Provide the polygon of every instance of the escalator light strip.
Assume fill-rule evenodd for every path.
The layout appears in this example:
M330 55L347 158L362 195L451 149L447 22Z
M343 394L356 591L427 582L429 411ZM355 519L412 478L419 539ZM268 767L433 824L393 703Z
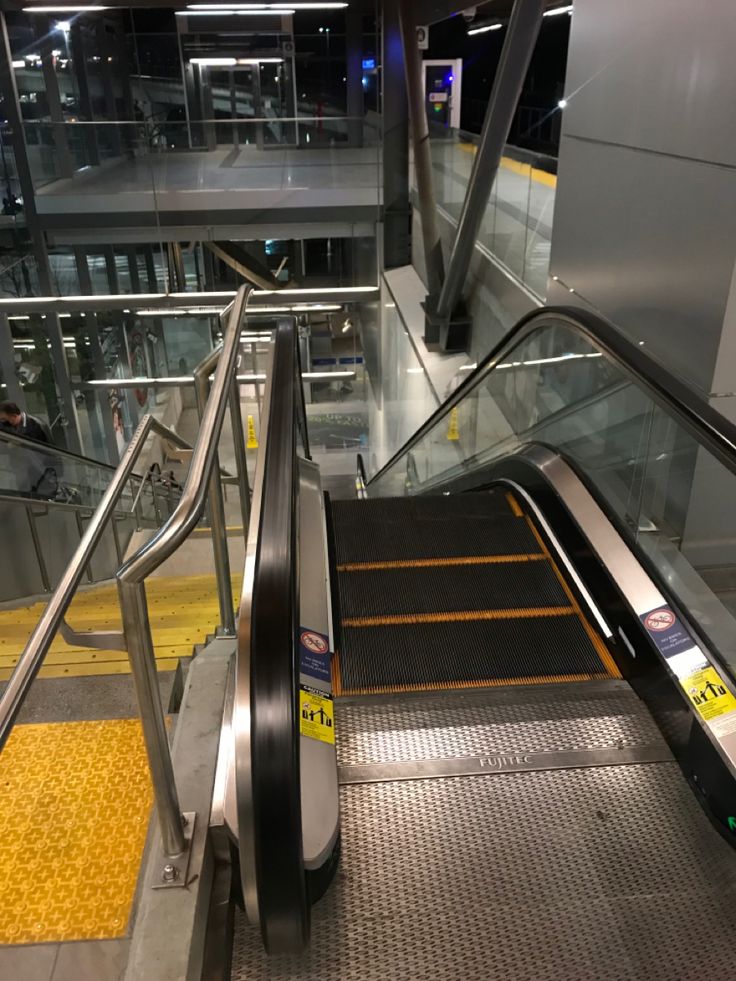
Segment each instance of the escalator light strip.
M373 695L402 692L468 689L478 689L528 685L555 684L574 682L603 681L610 679L604 671L599 673L584 673L561 675L535 675L517 678L485 679L470 681L456 681L400 684L384 686L371 686L343 689L341 684L333 686L335 696Z
M523 511L519 505L515 498L511 492L507 492L505 496L513 513L517 517L523 517Z
M432 559L391 560L383 561L374 561L342 564L337 567L338 572L352 572L412 568L425 568L508 563L546 560L547 556L541 553L531 554L509 554L478 556L461 556Z
M504 609L430 613L422 614L408 614L347 618L342 620L343 627L367 627L429 623L481 621L511 619L522 619L540 617L552 617L576 615L577 611L572 607L542 607L540 608L516 608Z
M606 669L610 678L620 679L622 676L613 658L600 637L588 621L574 594L570 588L531 518L527 514L526 519L532 532L549 561L556 576L577 614L585 631L599 658Z

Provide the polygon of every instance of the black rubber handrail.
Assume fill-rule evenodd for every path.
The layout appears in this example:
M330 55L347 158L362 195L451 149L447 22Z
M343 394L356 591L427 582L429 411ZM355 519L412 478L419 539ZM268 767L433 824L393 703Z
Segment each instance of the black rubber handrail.
M309 936L310 912L303 859L300 784L297 641L298 628L297 535L298 482L299 476L296 449L297 420L301 412L295 381L299 368L294 324L281 321L275 333L271 400L266 446L258 541L253 582L251 614L251 749L253 820L259 916L264 946L269 953L297 952L305 947Z
M648 390L655 401L672 414L732 473L736 473L736 426L715 410L684 381L628 339L612 324L598 315L577 308L559 307L545 307L530 312L516 324L430 417L368 482L369 487L389 471L414 447L500 363L531 333L546 326L565 326L583 337L617 364L628 376Z

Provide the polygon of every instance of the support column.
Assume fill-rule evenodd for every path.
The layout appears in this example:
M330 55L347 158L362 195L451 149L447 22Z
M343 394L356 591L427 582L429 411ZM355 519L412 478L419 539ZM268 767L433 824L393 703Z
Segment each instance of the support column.
M127 254L132 293L142 293L140 277L137 259L137 251L135 247L132 247L127 250Z
M72 62L77 84L81 114L91 123L94 119L91 96L85 58L85 50L82 19L78 16L71 19L70 40L72 55ZM100 162L100 157L97 131L94 125L81 127L84 139L87 156L87 163L91 166L98 166Z
M23 410L27 409L23 390L15 371L15 350L13 344L12 331L6 314L0 312L0 365L2 365L2 376L6 387L2 397L13 401Z
M148 291L154 293L159 292L155 265L153 253L153 248L150 244L144 245L144 256L148 286Z
M382 63L384 231L384 265L387 269L411 264L410 230L411 226L411 209L409 193L408 110L401 38L396 4L390 0L383 1Z
M428 291L431 298L438 296L444 279L444 264L436 210L430 145L422 82L422 63L417 44L415 19L412 10L411 0L399 0L399 17L403 48L416 179L425 258ZM439 339L439 328L434 329L429 320L425 329L425 343L436 343Z
M345 14L346 20L346 58L348 137L348 142L351 147L363 147L363 138L364 98L362 80L363 75L362 62L363 47L362 26L362 8L356 1L348 6Z
M113 156L119 156L122 152L122 145L120 128L118 124L118 112L114 89L114 82L112 64L109 59L114 58L116 54L111 43L103 13L95 22L95 34L101 59L100 63L101 75L107 119L107 124L102 131L106 133Z
M52 132L55 151L61 178L71 178L75 169L67 138L67 130L63 115L57 75L54 67L53 50L54 46L50 18L41 15L36 21L36 35L40 49L43 75L49 113L52 124Z
M541 24L546 0L516 0L485 116L484 123L453 245L446 278L443 285L436 311L445 339L450 331L450 320L459 302L491 190L495 181L503 151Z
M110 463L117 463L119 459L118 447L109 400L109 389L98 389L95 394L102 425L104 441ZM106 379L106 370L96 314L88 311L85 320L90 342L90 349L95 373L98 379ZM86 252L83 246L74 246L74 254L81 294L89 295L93 293Z
M103 246L103 253L105 261L109 290L110 294L120 294L120 290L114 248L112 245Z

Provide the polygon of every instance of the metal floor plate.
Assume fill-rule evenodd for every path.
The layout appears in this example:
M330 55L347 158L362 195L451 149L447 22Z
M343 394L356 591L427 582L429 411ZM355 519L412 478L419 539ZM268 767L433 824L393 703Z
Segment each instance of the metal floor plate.
M541 752L649 745L662 739L647 709L625 682L605 681L528 688L355 698L336 700L336 734L339 765L359 765L416 760L482 756L492 752Z
M304 958L266 958L257 933L237 914L233 981L515 981L725 981L734 977L731 950L736 922L736 856L708 822L674 762L351 785L341 787L343 850L336 882L313 910L312 946ZM338 703L339 756L342 764L469 755L481 750L589 748L614 744L641 745L656 741L656 729L635 695L623 684L559 686L560 701L537 689L444 696L416 696Z

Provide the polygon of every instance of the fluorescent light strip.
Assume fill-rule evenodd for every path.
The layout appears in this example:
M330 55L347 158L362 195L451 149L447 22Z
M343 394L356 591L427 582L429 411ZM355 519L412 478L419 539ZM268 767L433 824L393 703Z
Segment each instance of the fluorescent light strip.
M284 58L241 58L241 59L222 57L223 58L214 57L210 58L206 57L190 59L190 63L202 66L221 66L225 67L229 66L244 65L277 64L283 63Z
M235 297L235 291L213 291L209 293L178 293L94 294L34 297L4 297L0 299L0 311L21 307L25 307L32 310L46 304L63 306L82 302L85 307L98 301L102 303L123 300L131 306L142 305L146 302L154 302L167 300L183 304L198 300L222 301L223 307ZM353 287L332 287L294 288L271 290L253 290L250 297L273 296L323 296L329 298L331 294L346 295L379 293L379 286L355 286ZM158 312L162 313L175 308L162 306ZM258 304L253 304L249 309L258 309Z
M111 8L107 6L34 6L22 8L24 12L33 13L80 13L104 11Z
M284 296L297 294L302 295L324 295L334 293L375 293L379 291L378 286L353 286L355 287L309 288L295 288L275 290L254 290L251 295L254 296L269 296L278 294Z
M212 308L172 308L168 309L164 308L140 309L135 311L135 315L141 317L184 316L216 316L220 314L223 308L221 307L214 307Z
M472 29L467 32L468 36L470 36L488 32L498 30L505 26L499 23L497 24L487 25Z
M12 66L14 69L25 68L26 64L25 60L12 60Z
M286 7L298 10L325 10L344 9L349 5L345 2L305 3L296 2L289 4L264 4L232 3L222 2L224 3L200 4L193 4L187 5L187 10L199 11L244 10L249 10L261 12L285 12Z
M209 10L191 10L177 11L176 16L184 17L201 16L261 16L269 14L276 15L292 15L296 12L293 8L289 8L250 10L237 10L217 8L213 8Z
M564 6L545 11L543 14L544 17L559 15L566 13L572 13L573 8L572 4Z

